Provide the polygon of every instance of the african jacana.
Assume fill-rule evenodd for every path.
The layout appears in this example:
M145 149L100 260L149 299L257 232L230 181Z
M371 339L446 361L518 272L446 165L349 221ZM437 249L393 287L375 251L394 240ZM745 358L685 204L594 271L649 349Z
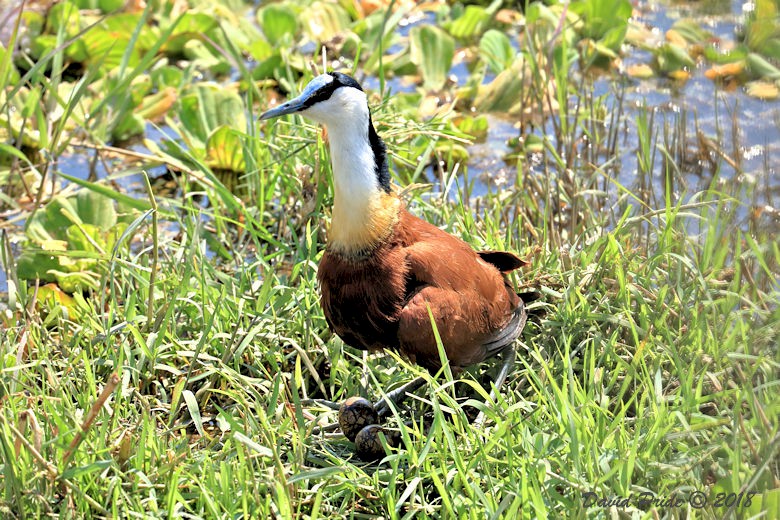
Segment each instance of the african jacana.
M442 366L429 313L430 309L453 374L496 355L503 354L503 364L495 382L496 389L502 385L515 359L514 343L522 331L527 317L523 302L508 282L505 274L525 264L515 254L495 251L475 251L465 242L410 214L391 187L385 145L373 126L366 95L356 80L342 73L334 72L317 76L305 87L301 95L260 115L261 120L298 113L327 127L334 185L334 199L327 245L318 269L322 308L330 328L348 345L362 350L395 349L410 360L434 373ZM423 384L424 379L419 378L386 395L395 402ZM381 416L389 411L385 400L374 405Z

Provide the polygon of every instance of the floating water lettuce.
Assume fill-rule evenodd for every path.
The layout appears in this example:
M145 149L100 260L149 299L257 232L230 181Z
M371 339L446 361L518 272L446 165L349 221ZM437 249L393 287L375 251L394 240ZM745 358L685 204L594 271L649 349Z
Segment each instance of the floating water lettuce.
M490 29L483 34L479 44L479 49L480 59L485 62L493 73L497 74L508 68L513 61L517 53L513 47L509 38L505 33L494 29Z
M473 116L467 115L459 115L452 119L452 124L461 132L467 135L477 141L484 141L487 137L489 124L486 116L484 115Z
M57 283L48 283L39 287L37 292L36 305L37 309L46 317L47 322L55 317L60 315L65 318L77 322L83 313L82 309L79 304L84 304L83 298L76 294L66 292Z
M410 32L410 52L411 60L418 68L423 80L423 87L427 90L439 91L444 87L454 58L455 42L447 33L431 25L414 26Z
M112 128L112 139L122 141L138 135L142 135L145 131L147 121L153 121L161 119L170 109L176 103L178 92L174 87L167 87L157 92L144 96L140 102L130 111L125 111L121 118L117 118L117 125Z
M176 126L188 148L190 153L203 160L214 170L224 170L239 173L243 172L245 167L242 136L248 126L244 104L240 96L235 92L212 83L200 83L192 87L179 100L178 116L181 124ZM168 153L180 159L187 160L189 155L170 143L166 147Z
M325 42L329 41L347 29L351 23L349 13L337 3L329 2L313 2L310 7L306 9L301 13L301 17L306 35L312 40L318 42Z
M111 13L119 10L126 5L126 0L74 0L74 4L80 9L99 10L104 13Z
M445 25L445 29L454 37L458 39L469 39L474 38L483 33L492 16L501 4L500 2L494 2L487 8L475 5L467 5L462 10L456 5L453 9L454 19Z
M510 67L500 73L489 83L479 86L474 102L475 108L480 112L502 112L510 114L517 114L522 110L520 93L525 90L524 75L525 60L518 58Z
M107 264L118 239L127 227L127 223L119 222L113 200L89 190L84 190L71 197L56 197L41 210L37 211L30 221L26 230L27 242L17 262L17 274L20 279L56 283L64 292L71 293L81 290L97 289L102 275L106 272Z
M142 18L139 14L117 14L95 19L82 15L76 4L68 0L56 4L48 11L46 18L36 21L41 15L37 13L31 13L27 17L27 37L31 39L30 51L33 59L39 59L55 50L61 44L70 39L70 43L64 47L63 52L66 59L72 63L91 64L99 66L96 70L99 74L107 72L126 60L129 67L138 64L141 49L145 49L144 44L152 45L153 37L148 26L142 24L134 45L130 45L135 31Z
M206 146L206 162L213 170L225 170L235 172L244 172L246 168L243 149L243 132L240 132L233 128L224 125L219 127L210 134Z
M632 11L631 3L627 0L580 0L569 3L570 10L580 16L582 24L578 31L581 37L593 42L592 48L600 55L609 58L616 58L626 35L628 24ZM597 60L597 56L591 56L590 60Z
M655 58L657 69L664 74L671 75L679 71L688 72L696 66L696 62L688 53L686 49L677 44L668 42L660 46L656 51Z
M37 86L31 89L24 87L19 88L15 95L8 100L4 91L0 91L0 108L7 105L11 109L0 110L0 137L3 141L13 143L17 148L26 149L33 153L47 145L47 120L43 115L41 104L41 88Z
M759 54L767 59L780 61L780 4L773 0L755 0L754 8L747 21L745 28L744 41L750 50Z
M274 3L266 6L258 10L257 15L257 20L268 43L273 46L283 45L281 44L289 45L293 38L299 30L299 25L298 20L300 9L295 9L291 4L285 3Z

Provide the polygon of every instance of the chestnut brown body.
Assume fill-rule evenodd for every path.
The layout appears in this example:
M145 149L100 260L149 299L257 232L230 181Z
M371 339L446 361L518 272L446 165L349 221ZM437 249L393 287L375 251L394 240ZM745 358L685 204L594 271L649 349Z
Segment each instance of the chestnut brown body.
M478 253L463 241L412 215L401 205L397 205L397 215L387 236L366 251L347 253L328 249L323 256L318 271L323 311L330 327L346 344L359 349L375 350L385 348L395 349L412 361L432 371L442 367L431 320L432 315L451 367L455 370L480 362L510 345L520 333L525 322L523 303L509 284L504 273L524 264L514 254L492 251Z
M392 189L385 145L373 126L365 92L353 78L337 72L330 72L313 78L299 96L261 114L261 120L297 113L327 126L334 185L333 207L327 250L320 263L318 275L324 314L332 330L348 344L359 349L395 349L411 360L432 371L442 367L431 317L440 336L449 364L455 371L510 349L495 387L500 385L514 359L513 343L522 331L526 317L523 303L506 280L505 273L521 266L523 262L513 254L493 251L476 252L463 241L408 213Z

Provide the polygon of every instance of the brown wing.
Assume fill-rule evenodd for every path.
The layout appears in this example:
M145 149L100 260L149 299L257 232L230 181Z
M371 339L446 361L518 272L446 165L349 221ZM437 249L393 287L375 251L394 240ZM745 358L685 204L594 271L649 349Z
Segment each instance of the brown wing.
M438 369L441 365L430 318L432 314L451 366L456 369L480 362L493 353L498 346L496 341L512 342L519 334L516 311L522 304L497 267L483 259L463 241L405 212L396 231L409 237L404 251L409 280L407 284L412 290L399 315L398 328L399 350L422 366L432 370Z

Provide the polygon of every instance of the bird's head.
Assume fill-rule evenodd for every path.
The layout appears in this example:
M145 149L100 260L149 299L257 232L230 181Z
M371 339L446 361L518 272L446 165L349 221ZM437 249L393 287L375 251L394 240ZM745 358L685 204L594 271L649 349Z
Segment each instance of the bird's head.
M263 113L259 119L264 120L288 114L298 113L327 127L334 183L334 199L333 214L329 236L329 248L348 254L367 250L386 239L398 217L400 202L392 193L385 145L373 126L366 95L359 84L352 77L336 72L331 72L316 77L308 83L299 96Z
M385 145L374 129L365 93L358 82L348 75L337 72L330 72L316 77L309 82L299 96L261 114L260 120L275 118L283 115L297 113L327 126L334 165L334 172L347 178L350 185L354 185L360 178L366 180L387 193L391 192Z
M301 95L265 112L260 116L261 120L275 118L287 114L298 113L330 128L345 125L367 124L369 120L369 114L366 95L357 81L350 76L337 72L330 72L316 77L309 82L303 90Z

